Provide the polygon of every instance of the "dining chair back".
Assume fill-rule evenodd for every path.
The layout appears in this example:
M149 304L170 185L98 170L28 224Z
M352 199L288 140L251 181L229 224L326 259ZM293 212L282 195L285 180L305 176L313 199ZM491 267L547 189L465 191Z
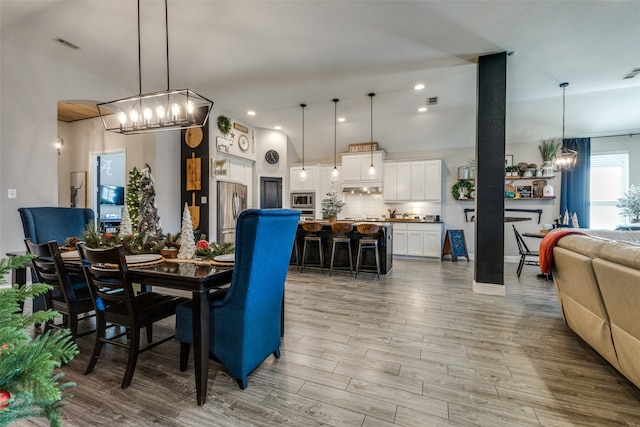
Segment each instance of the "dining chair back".
M282 209L246 209L239 214L236 228L235 261L231 285L223 299L210 301L210 352L228 371L242 389L247 388L247 376L270 355L280 358L281 317L285 283L291 252L300 214L298 210ZM176 339L182 342L180 369L186 369L189 347L193 340L193 327L192 308L189 302L178 306L176 314Z
M153 323L174 315L176 306L188 299L151 292L141 292L136 295L128 268L124 248L120 245L107 249L92 249L81 243L77 245L85 275L94 304L96 315L96 337L93 351L84 374L92 372L100 355L103 345L107 343L128 349L128 360L121 386L124 389L130 385L136 367L138 355L143 352L172 339L174 335L152 343ZM107 337L106 328L112 325L124 327L126 332ZM147 345L140 349L141 330L146 327ZM124 335L127 340L120 340Z
M358 246L355 277L356 279L362 265L364 265L362 258L363 251L367 249L374 249L375 265L378 280L380 277L380 268L378 242L378 235L380 228L377 224L367 223L362 223L357 225L357 230L362 236L359 241Z
M531 251L527 246L524 240L521 235L518 231L516 227L512 224L520 256L519 264L517 270L517 277L520 277L522 269L524 265L532 265L539 266L539 253L536 251Z
M37 256L31 261L38 282L50 285L53 289L45 294L46 309L56 310L63 315L63 322L59 324L52 320L45 323L44 332L52 328L58 329L69 328L74 338L95 332L95 328L78 334L78 321L93 317L94 306L83 274L70 274L66 268L56 241L40 244L33 243L28 237L25 241L28 253Z

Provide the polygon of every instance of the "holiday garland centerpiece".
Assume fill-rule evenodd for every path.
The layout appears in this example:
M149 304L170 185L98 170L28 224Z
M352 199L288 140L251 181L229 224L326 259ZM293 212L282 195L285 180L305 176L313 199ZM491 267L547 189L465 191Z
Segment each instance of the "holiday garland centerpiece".
M59 313L51 310L41 311L31 314L23 314L19 306L28 298L33 298L50 290L51 286L43 284L32 284L0 289L0 425L4 426L19 419L35 417L42 417L47 419L53 427L62 426L60 410L64 405L63 400L71 396L66 389L76 385L72 383L57 384L63 374L53 372L63 364L68 362L79 352L68 328L54 332L50 330L32 339L26 329L35 323L42 324L57 317ZM6 284L5 278L11 269L24 268L24 263L30 260L30 255L0 260L0 284Z

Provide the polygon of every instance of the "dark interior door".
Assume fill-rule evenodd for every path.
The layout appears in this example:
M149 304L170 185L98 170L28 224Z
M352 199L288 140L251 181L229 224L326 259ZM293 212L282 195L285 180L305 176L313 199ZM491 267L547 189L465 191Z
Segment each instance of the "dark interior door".
M275 208L282 208L282 178L261 177L260 182L261 191L260 204L260 209Z

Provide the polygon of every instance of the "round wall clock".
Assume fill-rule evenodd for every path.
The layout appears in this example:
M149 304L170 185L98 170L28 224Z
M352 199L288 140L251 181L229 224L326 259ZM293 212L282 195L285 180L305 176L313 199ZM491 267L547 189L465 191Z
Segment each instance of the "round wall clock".
M270 150L266 152L265 156L265 160L270 164L276 164L279 160L279 155L277 151L273 150Z
M249 147L249 142L247 136L243 135L240 135L238 138L238 144L239 148L243 151L247 151Z
M188 146L192 148L195 148L199 146L203 138L203 132L201 127L191 127L186 130L185 135L185 141Z

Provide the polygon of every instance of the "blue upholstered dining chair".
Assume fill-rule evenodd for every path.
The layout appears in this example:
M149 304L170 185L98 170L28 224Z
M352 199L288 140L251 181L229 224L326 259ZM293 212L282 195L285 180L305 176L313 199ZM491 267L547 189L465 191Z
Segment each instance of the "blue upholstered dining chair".
M63 245L66 239L72 237L82 238L87 225L93 223L95 219L94 210L87 208L49 207L24 207L18 209L22 223L25 238L30 240L34 244L46 244L54 240L59 246ZM34 299L32 308L34 312L45 309L45 300L43 296ZM38 281L37 273L32 269L32 280L34 283Z
M237 220L234 269L230 287L222 299L214 297L210 303L211 316L210 352L228 371L242 389L247 388L247 376L271 354L280 358L281 318L285 281L288 270L290 257L300 215L299 211L286 209L249 209L241 212ZM192 313L191 302L180 304L176 311L176 339L181 341L180 370L185 371L192 337Z

